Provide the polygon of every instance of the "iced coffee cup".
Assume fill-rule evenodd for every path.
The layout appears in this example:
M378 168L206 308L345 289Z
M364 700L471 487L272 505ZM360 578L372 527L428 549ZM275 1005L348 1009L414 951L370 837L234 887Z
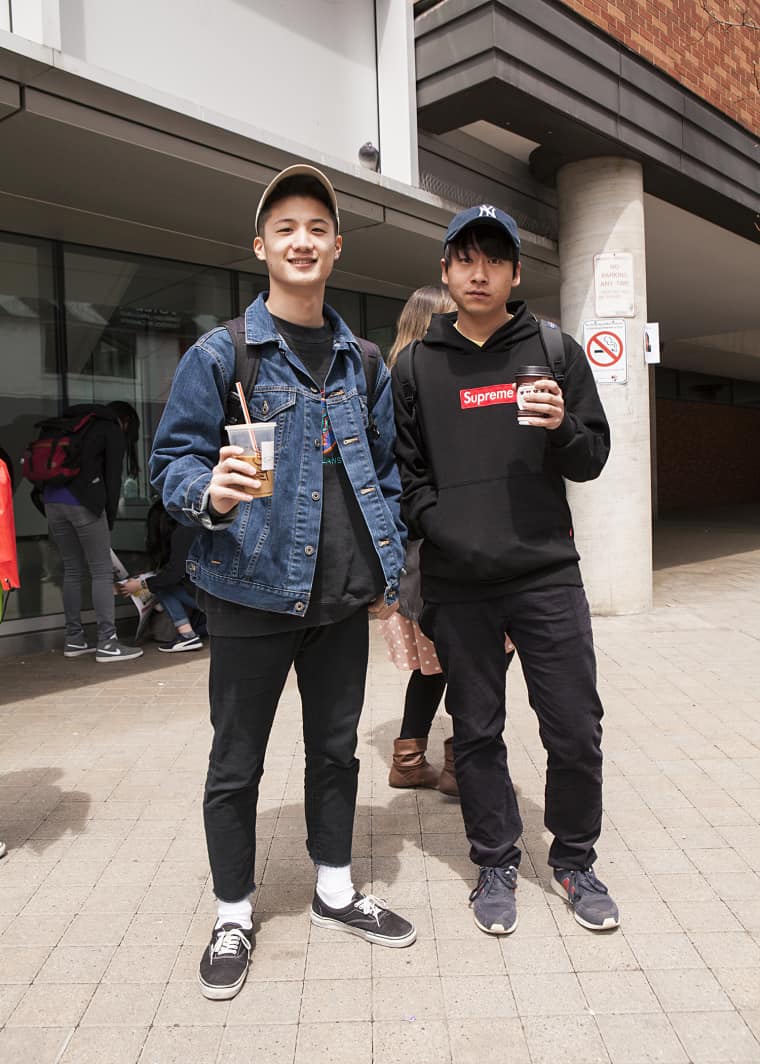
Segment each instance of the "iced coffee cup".
M264 422L266 423L242 424L226 426L226 430L230 444L243 448L243 453L237 457L255 467L257 480L261 483L258 488L253 486L240 489L254 498L272 497L274 485L275 463L275 452L274 443L276 422Z
M525 403L537 400L540 396L541 390L534 386L538 380L545 380L551 378L551 373L547 366L523 366L518 368L515 381L516 386L518 411L517 420L519 425L530 425L530 418L543 416L524 412Z

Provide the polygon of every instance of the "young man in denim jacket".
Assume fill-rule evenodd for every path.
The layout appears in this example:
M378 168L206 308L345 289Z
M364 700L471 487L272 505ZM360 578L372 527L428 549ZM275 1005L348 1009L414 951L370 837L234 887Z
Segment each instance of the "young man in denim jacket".
M259 357L258 376L248 406L252 422L276 422L274 495L252 498L244 489L261 485L239 448L225 445L224 424L236 369L233 341L226 327L215 328L198 340L181 359L154 443L150 470L169 513L201 529L187 563L207 617L210 640L210 703L214 734L204 799L204 820L219 915L198 971L201 991L209 999L231 999L244 984L253 940L250 894L254 889L256 804L269 734L290 667L295 666L302 705L305 752L305 805L308 851L318 870L310 920L318 926L342 929L379 944L404 947L415 940L414 926L373 899L355 892L351 877L351 845L359 764L354 754L366 676L369 614L382 618L396 610L405 531L399 516L400 482L394 459L394 422L388 370L380 363L370 409L362 357L353 333L324 301L325 286L342 247L336 194L324 173L303 164L279 173L265 191L257 209L254 253L268 268L270 288L245 310L245 335Z

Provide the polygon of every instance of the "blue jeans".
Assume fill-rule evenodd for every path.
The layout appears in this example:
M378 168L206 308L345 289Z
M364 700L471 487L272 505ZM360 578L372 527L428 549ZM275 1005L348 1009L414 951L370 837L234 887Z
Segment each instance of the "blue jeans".
M166 611L177 629L184 624L191 624L189 617L196 608L195 597L182 583L154 591L153 593Z
M84 506L64 503L48 502L45 509L50 535L62 557L64 571L63 586L63 600L67 640L79 641L85 638L81 617L81 582L86 566L89 570L92 588L91 595L97 622L97 639L99 646L115 636L114 582L109 529L105 513L97 516Z

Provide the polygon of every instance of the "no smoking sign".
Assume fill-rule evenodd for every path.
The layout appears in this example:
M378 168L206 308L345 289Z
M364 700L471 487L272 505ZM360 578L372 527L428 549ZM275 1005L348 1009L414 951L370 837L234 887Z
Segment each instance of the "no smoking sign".
M603 319L584 322L583 333L583 344L586 357L597 382L616 383L626 383L627 375L626 325L625 319Z

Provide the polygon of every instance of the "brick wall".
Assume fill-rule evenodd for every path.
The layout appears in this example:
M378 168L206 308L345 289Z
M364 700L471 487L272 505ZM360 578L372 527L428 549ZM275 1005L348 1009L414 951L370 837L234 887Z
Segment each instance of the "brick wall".
M671 509L760 502L760 410L734 406L658 399L656 403L657 433L657 483L658 505L661 512Z
M562 0L564 4L606 32L754 133L760 133L760 0L614 0ZM743 23L750 23L743 26L724 26L721 22Z

